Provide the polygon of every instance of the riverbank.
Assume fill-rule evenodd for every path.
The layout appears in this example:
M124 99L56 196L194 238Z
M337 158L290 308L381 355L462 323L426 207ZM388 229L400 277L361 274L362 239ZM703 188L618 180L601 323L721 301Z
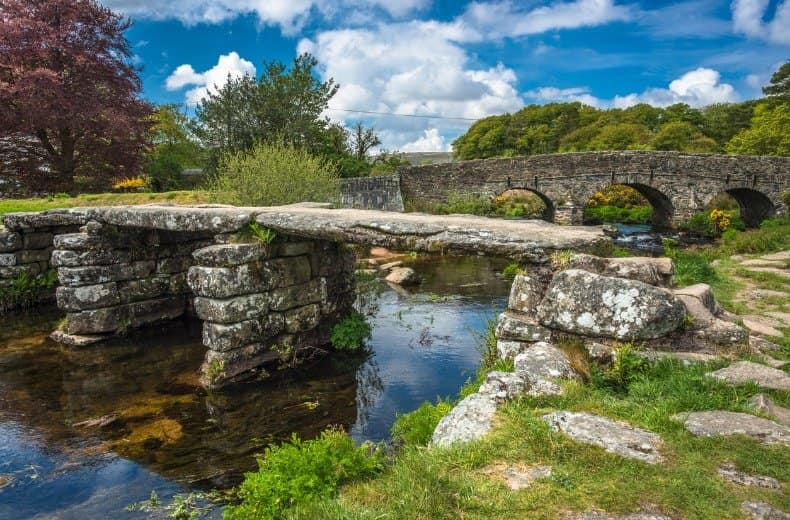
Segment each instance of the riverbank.
M282 513L287 518L611 518L634 513L655 514L641 518L763 518L749 513L770 507L790 512L790 495L784 491L790 483L790 452L785 441L770 445L748 436L696 436L689 432L675 414L714 410L768 417L769 408L754 408L769 401L780 416L790 405L790 393L785 389L762 388L755 381L734 387L708 374L744 360L768 367L783 367L790 358L787 323L788 279L788 222L769 223L764 229L729 236L716 246L688 251L668 251L674 256L678 279L685 285L710 282L719 301L748 327L750 314L770 318L784 324L762 332L752 329L752 348L732 351L720 356L700 356L695 360L644 356L634 344L609 369L590 365L583 350L575 358L589 367L584 382L562 381L563 396L522 397L499 408L492 433L480 440L447 448L427 447L428 435L450 407L444 401L437 406L426 405L400 422L399 438L406 441L373 478L348 474L336 497L292 502L293 506ZM661 463L651 464L622 457L553 431L541 416L558 411L588 413L620 421L655 434L660 440ZM492 362L461 393L461 397L474 393ZM248 478L247 503L254 500L254 481ZM754 291L775 291L749 300ZM496 362L497 370L513 369L504 362Z

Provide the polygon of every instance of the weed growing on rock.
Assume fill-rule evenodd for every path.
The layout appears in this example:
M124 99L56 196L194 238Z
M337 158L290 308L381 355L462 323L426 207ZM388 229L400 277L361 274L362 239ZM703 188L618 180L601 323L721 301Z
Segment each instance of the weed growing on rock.
M360 350L364 345L365 341L371 337L372 333L372 329L365 316L356 311L352 311L352 313L334 327L331 334L331 343L334 348L340 350Z
M509 281L513 281L517 275L524 274L524 269L518 263L512 262L505 267L501 273L504 279Z

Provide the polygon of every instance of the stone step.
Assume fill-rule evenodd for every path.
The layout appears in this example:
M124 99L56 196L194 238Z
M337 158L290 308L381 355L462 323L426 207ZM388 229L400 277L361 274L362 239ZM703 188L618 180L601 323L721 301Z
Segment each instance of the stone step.
M763 388L779 390L790 390L790 376L781 370L764 365L747 361L739 361L729 366L708 374L708 376L716 378L732 385L741 385L749 383L754 383Z

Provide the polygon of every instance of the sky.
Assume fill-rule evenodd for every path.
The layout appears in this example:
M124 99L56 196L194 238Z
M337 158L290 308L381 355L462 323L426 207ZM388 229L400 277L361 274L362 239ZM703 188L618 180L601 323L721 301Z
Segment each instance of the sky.
M773 72L790 57L790 0L686 0L674 1L622 0L484 0L473 2L446 0L101 0L103 4L132 18L133 26L127 33L143 81L145 98L157 103L181 103L193 108L207 92L223 84L228 75L257 74L270 60L290 63L298 53L309 52L319 59L318 75L341 85L325 116L348 127L358 121L375 128L388 151L443 151L478 118L516 111L528 104L575 100L597 107L626 107L643 101L660 107L680 101L695 106L757 98Z

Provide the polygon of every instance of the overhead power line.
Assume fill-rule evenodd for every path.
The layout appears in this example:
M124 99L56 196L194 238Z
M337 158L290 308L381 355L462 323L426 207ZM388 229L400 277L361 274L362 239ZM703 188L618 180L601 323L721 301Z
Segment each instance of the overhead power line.
M328 107L329 110L353 113L398 117L408 117L413 118L434 119L451 120L468 121L476 121L479 119L472 118L454 117L450 117L431 115L407 114L372 111L357 110Z

